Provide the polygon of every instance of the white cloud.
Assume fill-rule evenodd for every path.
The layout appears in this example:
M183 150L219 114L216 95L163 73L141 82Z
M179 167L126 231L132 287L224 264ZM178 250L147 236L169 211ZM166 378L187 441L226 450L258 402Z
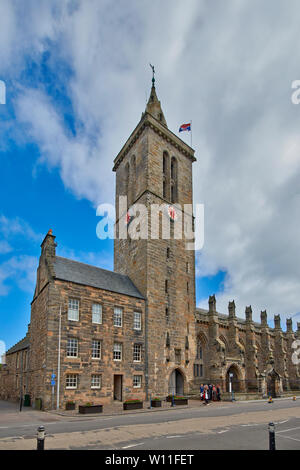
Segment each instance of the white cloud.
M0 256L7 255L4 261L0 262L0 296L4 296L8 295L13 285L17 285L23 291L32 293L34 289L37 265L38 262L36 257L25 254L18 256L12 253L15 249L20 250L20 241L34 243L41 240L41 234L36 233L26 221L19 217L9 218L2 214L0 217L0 232L2 239L0 242Z
M6 240L0 240L0 255L5 254L6 254L12 251L12 248Z
M0 217L0 233L5 239L10 239L16 236L21 236L32 241L37 241L41 240L41 234L36 233L28 223L23 219L19 217L8 218L2 214ZM1 251L1 244L0 249ZM6 244L7 247L7 241Z
M271 313L294 314L299 311L300 239L299 211L300 207L299 186L300 169L299 108L291 103L291 82L299 77L300 51L297 47L300 15L299 2L265 1L242 2L238 0L209 2L189 1L187 5L179 1L116 1L80 0L76 2L62 1L27 2L25 15L20 2L2 2L1 7L7 10L8 26L1 30L6 53L4 62L17 81L26 53L38 61L40 52L50 48L54 73L57 59L66 61L72 72L67 82L67 92L73 106L76 135L72 134L65 124L59 105L47 96L42 84L38 90L21 87L16 102L18 124L26 124L26 136L40 146L42 164L58 167L64 184L78 197L84 197L96 204L114 199L112 166L114 158L139 120L150 88L151 72L148 63L154 63L157 71L157 89L170 129L176 132L180 123L193 119L193 140L198 160L194 165L194 202L205 202L205 246L198 259L197 272L202 275L215 274L220 268L227 271L224 294L218 297L218 307L225 312L228 300L235 298L241 316L245 306L252 304L256 320L260 310L267 308ZM23 29L18 27L21 16L25 18Z
M7 295L10 291L13 283L17 285L20 289L26 292L33 293L35 284L36 270L38 265L38 261L36 257L25 255L19 256L13 256L8 260L0 264L0 295Z

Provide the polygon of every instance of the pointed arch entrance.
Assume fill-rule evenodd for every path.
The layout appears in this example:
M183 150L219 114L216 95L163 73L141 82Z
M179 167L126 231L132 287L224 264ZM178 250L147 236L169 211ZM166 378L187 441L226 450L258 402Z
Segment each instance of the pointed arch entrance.
M276 371L274 369L268 373L266 377L267 393L267 395L272 397L274 398L279 395L279 392L280 378Z
M226 376L226 391L228 392L233 391L238 393L241 392L241 381L242 379L240 371L237 365L233 364L227 369ZM230 391L230 380L232 385L232 389Z
M169 383L169 394L172 395L179 395L179 396L184 394L184 376L180 369L174 369L171 374L170 376Z

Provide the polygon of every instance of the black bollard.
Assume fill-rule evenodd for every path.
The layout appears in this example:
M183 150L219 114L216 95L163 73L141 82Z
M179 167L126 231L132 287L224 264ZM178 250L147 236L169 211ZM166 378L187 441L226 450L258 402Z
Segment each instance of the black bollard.
M269 450L276 450L275 439L275 426L273 422L269 423L269 428L268 426L269 432Z
M44 426L40 426L38 429L37 436L37 450L44 450L45 434L45 430Z

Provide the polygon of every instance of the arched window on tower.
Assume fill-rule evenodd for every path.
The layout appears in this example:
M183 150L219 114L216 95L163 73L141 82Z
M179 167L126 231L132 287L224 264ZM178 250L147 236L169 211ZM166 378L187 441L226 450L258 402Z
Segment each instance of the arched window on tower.
M125 194L124 194L127 198L127 210L129 206L129 187L130 169L128 161L125 166Z
M171 202L173 203L177 202L178 196L178 168L177 161L175 157L172 157L171 162Z
M131 200L130 204L131 206L134 202L136 197L137 192L136 189L137 180L136 175L136 158L134 154L131 159L131 195L130 200Z
M168 199L170 198L170 174L169 157L168 153L165 151L164 150L163 157L163 198Z

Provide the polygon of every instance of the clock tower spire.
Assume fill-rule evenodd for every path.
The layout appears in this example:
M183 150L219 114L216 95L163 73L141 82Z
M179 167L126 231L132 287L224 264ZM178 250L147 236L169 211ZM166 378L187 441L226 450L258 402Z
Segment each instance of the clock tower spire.
M188 393L193 385L193 360L196 354L194 317L195 309L195 262L194 251L186 249L187 243L183 229L181 240L174 236L174 211L185 220L182 212L185 205L189 206L188 218L192 219L192 164L195 160L194 150L168 129L155 89L154 68L153 69L152 87L149 100L140 121L115 159L113 169L116 173L116 235L114 249L114 267L115 271L128 275L146 299L145 338L145 387L147 395L175 393L180 394ZM129 232L127 238L119 237L120 229L120 219L125 214L119 203L121 196L126 196L128 201L127 207L132 209L140 207L146 208L141 225L148 228L148 236L132 239ZM170 237L165 237L161 228L163 219L170 224ZM135 224L140 214L134 210L136 216L128 224L128 232ZM152 216L153 207L159 208L158 218L154 224ZM152 238L152 229L155 224L159 225L158 236Z

